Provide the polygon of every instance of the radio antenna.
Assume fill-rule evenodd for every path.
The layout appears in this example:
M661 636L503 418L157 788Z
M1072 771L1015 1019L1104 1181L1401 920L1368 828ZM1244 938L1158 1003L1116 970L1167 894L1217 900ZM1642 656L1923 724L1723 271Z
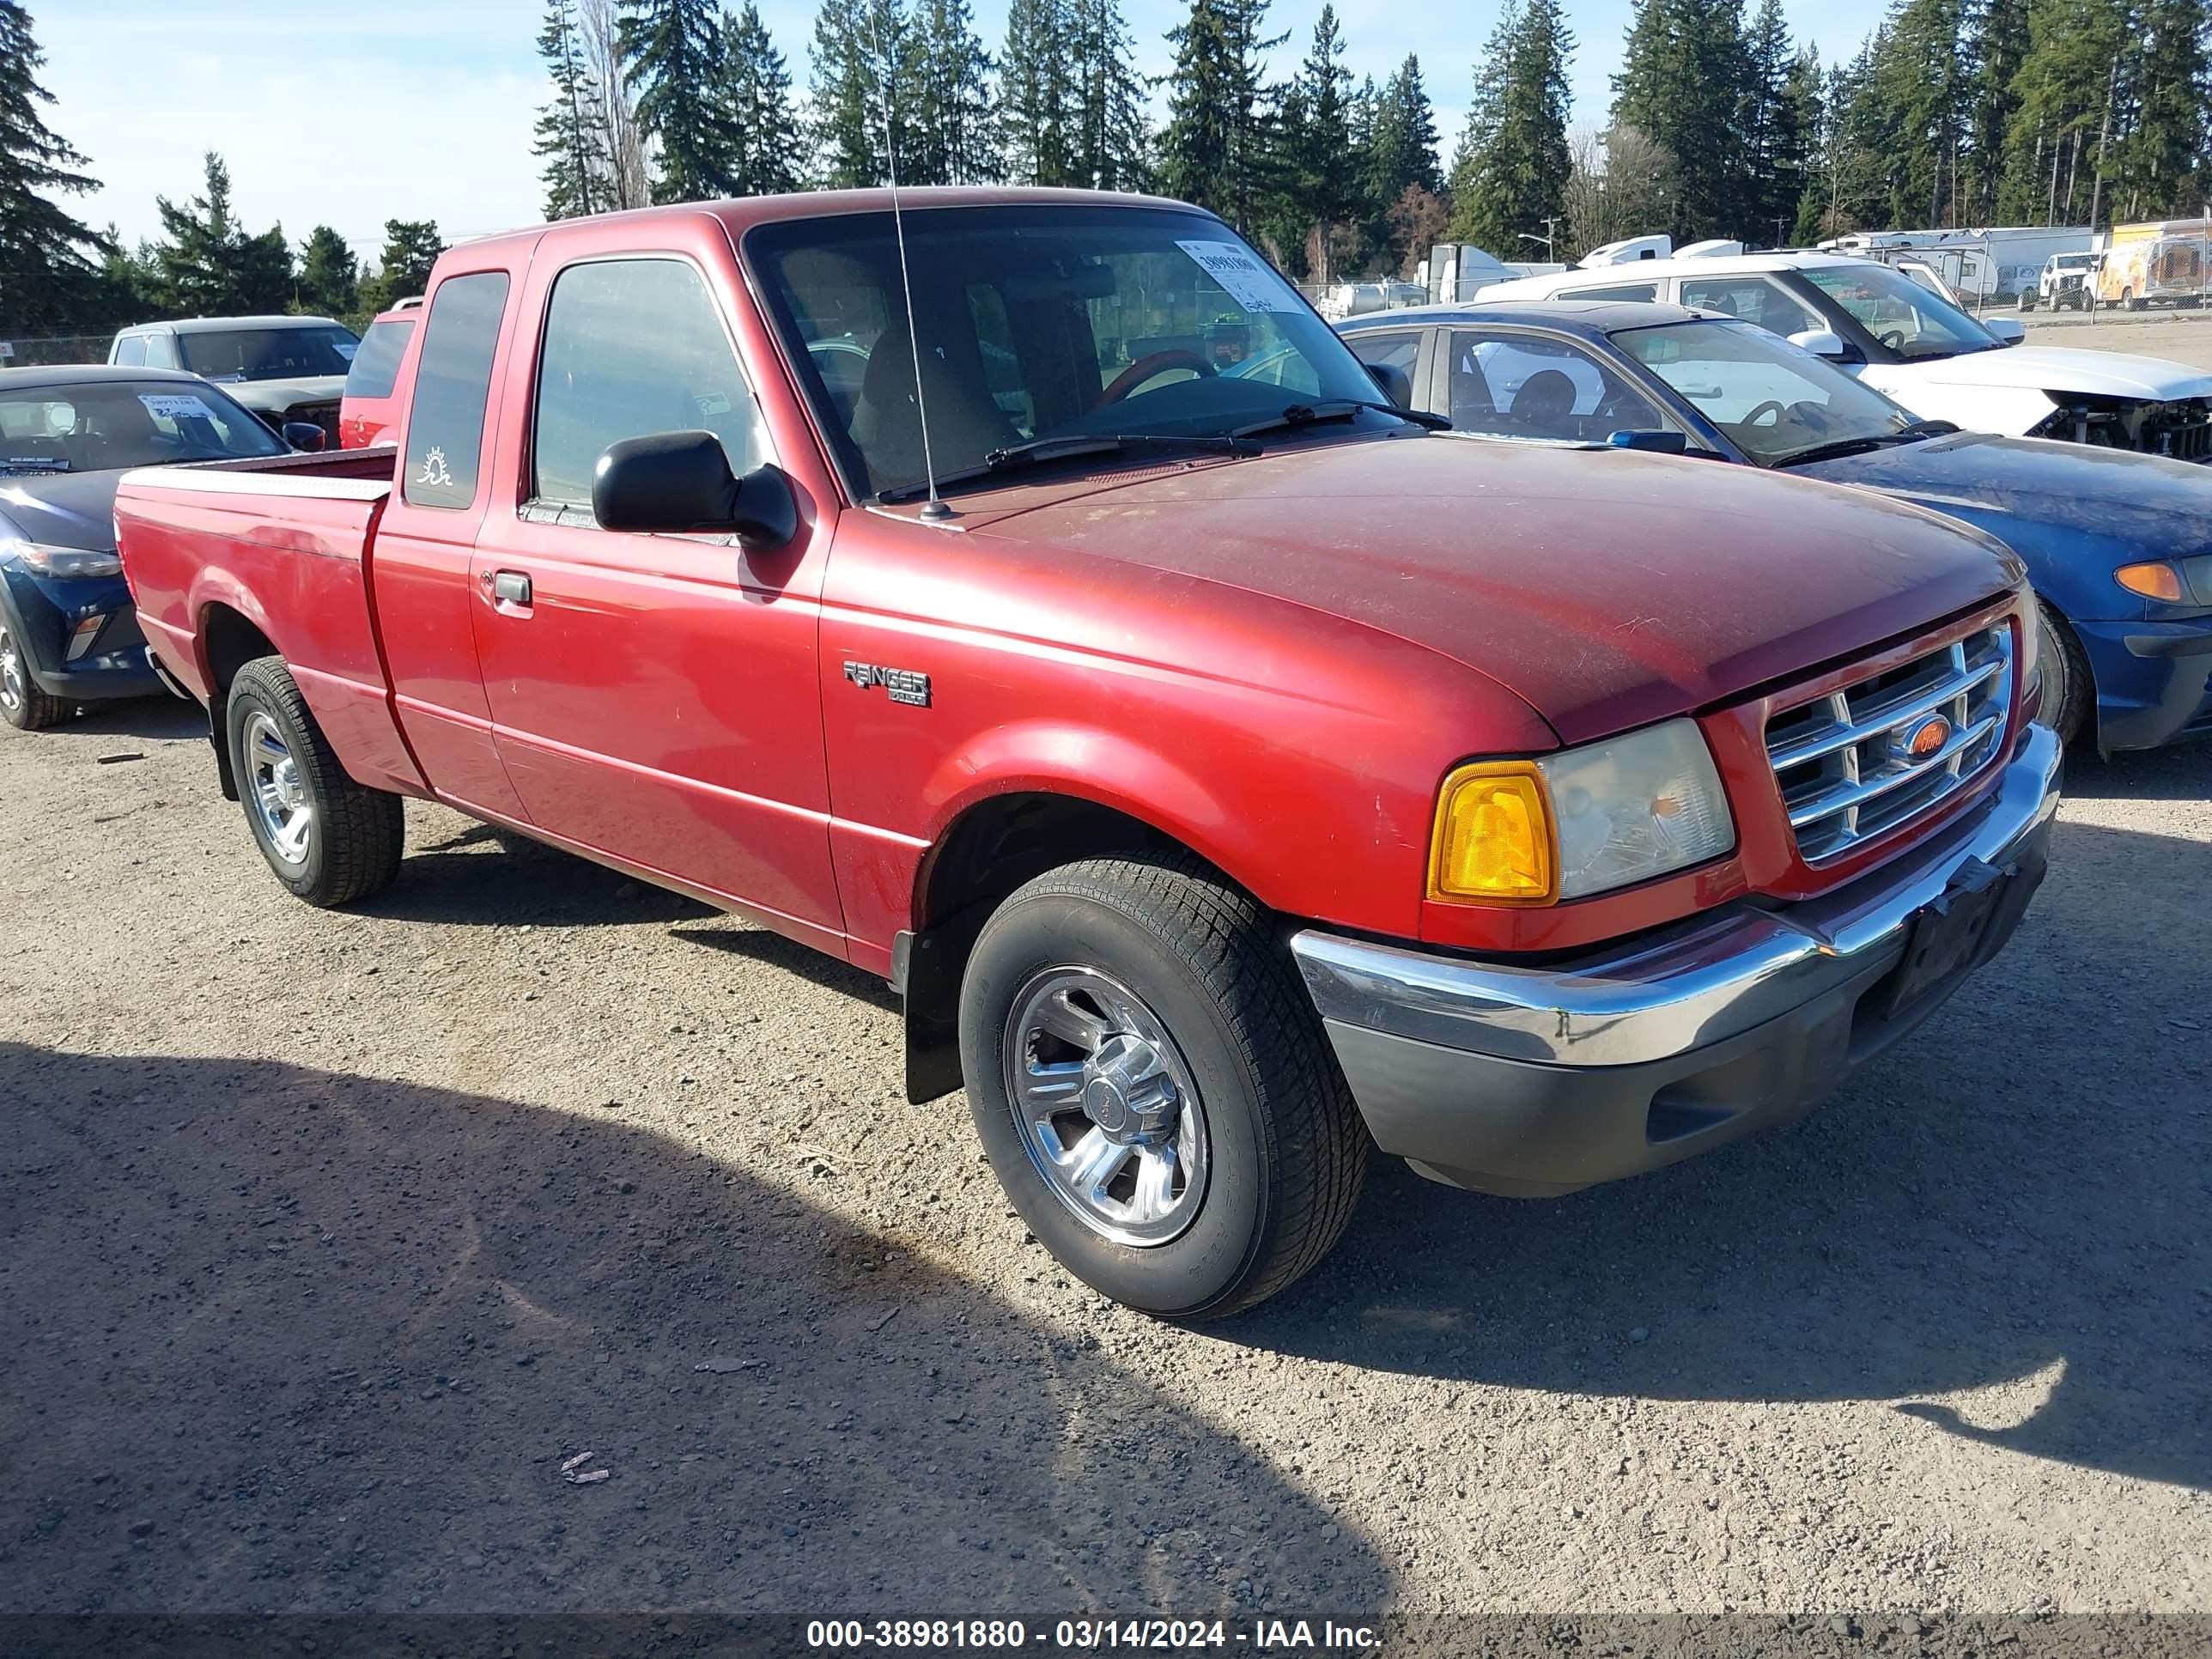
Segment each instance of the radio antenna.
M917 414L921 432L927 499L918 515L926 521L940 522L954 517L953 512L939 495L926 404L920 343L901 210L890 90L887 80L880 89L889 180L902 283L914 367Z

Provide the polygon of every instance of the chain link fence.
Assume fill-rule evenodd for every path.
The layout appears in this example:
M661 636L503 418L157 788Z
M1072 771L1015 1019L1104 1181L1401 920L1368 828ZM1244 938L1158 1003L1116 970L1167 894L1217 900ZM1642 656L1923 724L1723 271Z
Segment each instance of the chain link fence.
M39 337L0 337L0 368L106 362L112 333L58 335Z

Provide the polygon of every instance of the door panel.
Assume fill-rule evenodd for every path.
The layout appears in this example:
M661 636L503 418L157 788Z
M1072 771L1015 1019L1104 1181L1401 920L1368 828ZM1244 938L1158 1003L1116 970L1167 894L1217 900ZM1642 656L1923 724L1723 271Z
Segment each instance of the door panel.
M515 283L507 270L464 273L442 279L431 298L401 453L399 479L373 544L372 592L401 728L436 793L463 805L518 821L527 815L499 759L477 653L470 586L474 541L484 515L486 457L492 452L497 417L489 398L492 365Z
M830 859L828 796L816 657L826 528L817 532L809 501L790 547L755 555L726 538L612 533L596 527L586 501L595 458L617 439L673 429L712 428L740 474L766 459L766 441L712 289L690 260L659 257L580 262L531 279L547 292L540 359L516 394L529 400L533 447L522 470L528 502L489 516L478 538L471 596L476 639L501 757L531 819L553 836L723 896L842 953L843 925Z

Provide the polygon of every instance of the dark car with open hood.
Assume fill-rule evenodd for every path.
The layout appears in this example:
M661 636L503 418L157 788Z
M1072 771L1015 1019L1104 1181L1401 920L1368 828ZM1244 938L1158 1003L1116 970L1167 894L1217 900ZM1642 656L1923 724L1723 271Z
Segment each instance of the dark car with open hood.
M54 725L84 703L158 693L163 687L149 665L116 548L112 512L117 483L125 470L139 466L284 455L288 448L252 414L200 378L177 372L83 366L0 370L0 718L22 730Z

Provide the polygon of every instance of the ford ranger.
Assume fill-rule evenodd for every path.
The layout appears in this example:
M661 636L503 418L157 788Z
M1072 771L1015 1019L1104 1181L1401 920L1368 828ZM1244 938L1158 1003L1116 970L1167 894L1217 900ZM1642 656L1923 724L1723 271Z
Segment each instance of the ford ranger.
M885 978L904 998L907 1090L920 1103L964 1089L979 1141L1028 1227L1091 1285L1155 1315L1194 1320L1249 1307L1315 1265L1346 1226L1370 1147L1465 1188L1537 1196L1649 1170L1799 1114L1926 1017L2009 937L2043 874L2060 750L2036 712L2034 605L2018 562L1984 535L1911 507L1817 483L1626 448L1599 457L1441 440L1385 366L1372 376L1292 289L1217 218L1174 202L1074 192L958 190L762 198L574 221L462 245L440 259L399 382L396 448L130 474L117 501L125 564L160 672L210 710L220 778L279 882L313 904L358 901L396 877L404 797L428 799L740 915Z

